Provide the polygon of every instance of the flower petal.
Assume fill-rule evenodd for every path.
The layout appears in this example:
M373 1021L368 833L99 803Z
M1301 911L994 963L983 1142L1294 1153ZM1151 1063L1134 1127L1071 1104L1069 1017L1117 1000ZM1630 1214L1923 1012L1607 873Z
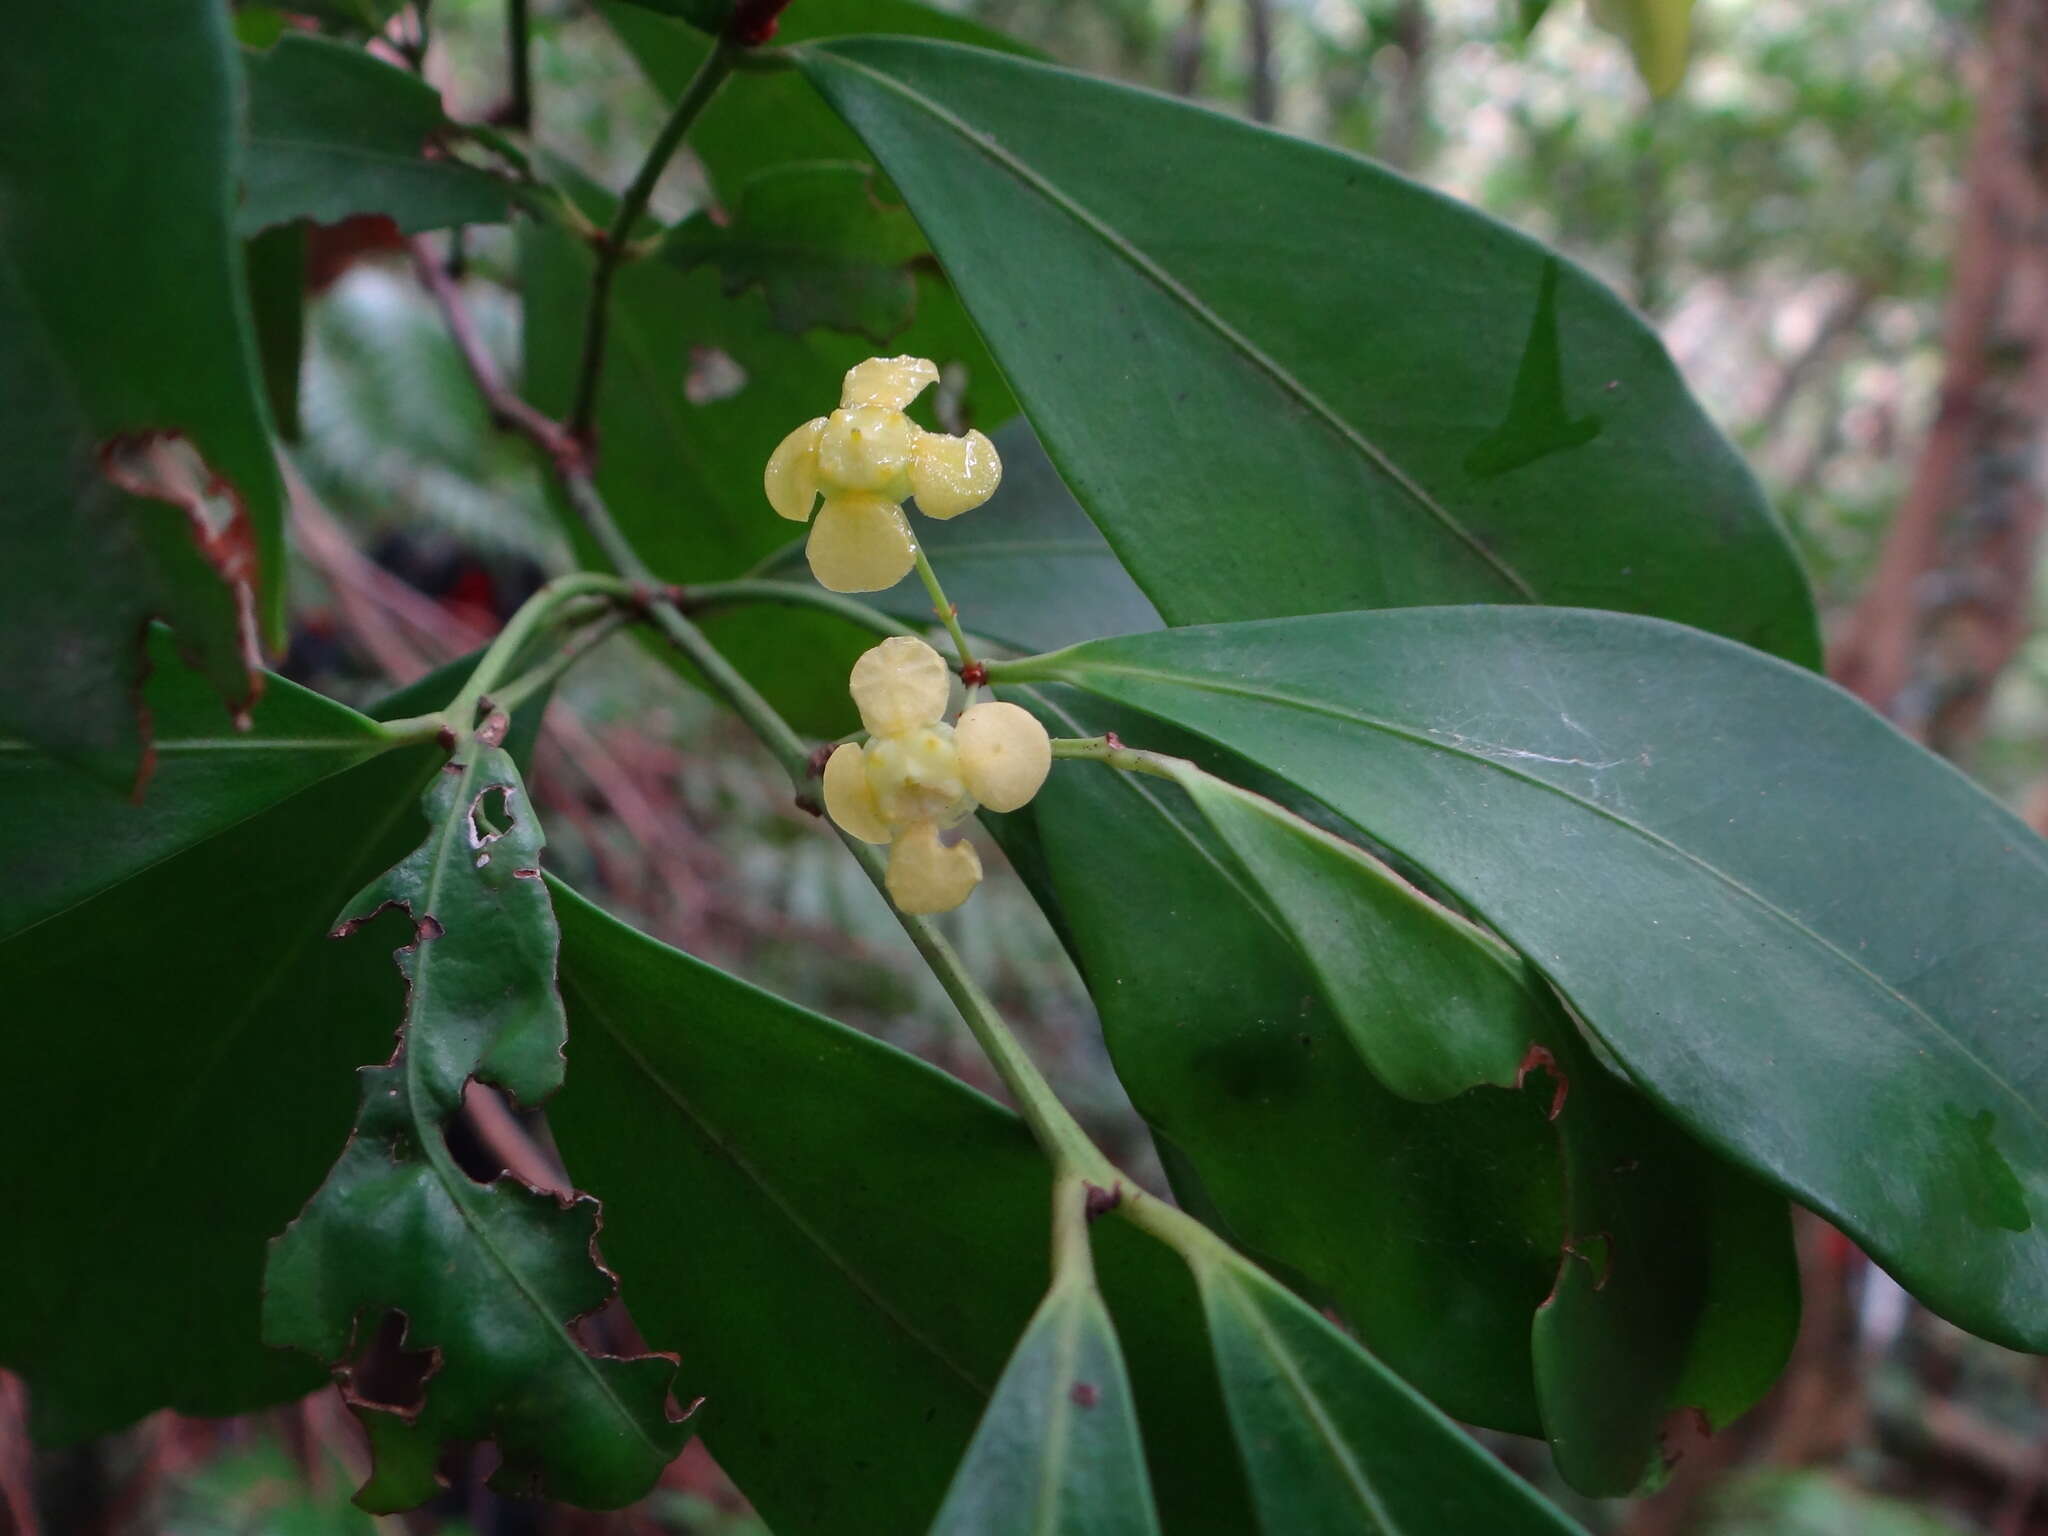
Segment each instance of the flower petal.
M1017 809L1030 801L1047 778L1051 761L1050 743L1044 726L1027 711L1011 703L992 701L974 705L960 714L955 730L955 743L962 774L971 795L985 808L1003 813Z
M892 844L885 882L890 896L900 910L908 914L930 914L952 910L965 901L982 878L982 865L972 845L963 840L947 847L933 823L921 822L904 831Z
M859 744L849 742L839 745L828 759L822 774L823 800L831 819L848 834L864 842L880 845L891 842L892 832L886 822L881 819L865 769L863 749Z
M938 380L939 372L933 361L906 355L889 358L872 358L855 366L845 375L841 400L842 407L881 406L900 411L906 407L926 388Z
M808 520L818 497L818 444L827 424L827 417L818 417L800 426L787 435L772 453L764 472L764 487L769 504L782 517L798 521Z
M826 589L837 592L882 591L897 584L914 567L915 545L900 506L876 495L853 494L828 497L812 525L806 551L814 576Z
M916 441L909 470L910 488L922 513L937 519L949 519L985 503L999 486L1002 470L999 455L989 437L977 430L971 430L962 437L927 432Z
M948 703L950 672L942 656L917 637L893 636L867 650L856 662L850 674L850 691L867 731L875 737L896 736L940 721Z

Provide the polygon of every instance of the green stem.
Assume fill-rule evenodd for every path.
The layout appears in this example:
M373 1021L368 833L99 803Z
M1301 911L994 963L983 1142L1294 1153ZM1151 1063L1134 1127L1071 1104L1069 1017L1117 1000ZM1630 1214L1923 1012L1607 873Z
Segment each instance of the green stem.
M428 714L375 723L378 733L395 746L416 744L436 739L447 726L446 716L439 711Z
M688 131L732 71L738 46L722 39L715 44L684 89L619 204L608 232L598 245L573 408L566 424L573 438L586 443L591 439L608 333L610 292L616 272L629 253L633 230L646 209L660 177Z
M564 608L592 595L626 602L634 597L634 587L614 576L580 571L546 583L518 609L479 660L461 691L442 713L447 725L461 738L474 733L478 702L500 682L520 653L539 632L560 617Z
M809 607L833 614L881 636L915 636L915 629L853 598L792 582L748 578L690 586L681 590L679 604L690 614L726 607L759 604Z
M989 1058L1041 1146L1061 1174L1075 1174L1108 1189L1120 1181L1117 1172L1067 1110L947 940L927 917L902 913L891 900L888 905ZM778 760L800 792L809 790L811 750L772 706L672 601L659 597L647 605L650 621L697 668L709 685L742 719ZM589 477L572 472L563 474L565 492L601 551L621 575L645 588L653 585L652 574L614 521ZM886 901L885 861L878 850L834 828Z
M1091 738L1055 738L1050 742L1053 759L1096 761L1121 770L1176 780L1189 765L1184 760L1148 750L1130 748L1108 736Z
M1051 1238L1053 1280L1055 1284L1070 1277L1091 1287L1094 1283L1094 1272L1087 1232L1088 1216L1089 1181L1076 1173L1058 1177L1054 1183Z
M531 697L551 686L586 656L631 621L633 615L621 608L613 608L575 633L543 662L510 682L490 690L489 695L494 708L509 714Z
M935 614L944 625L955 647L960 668L964 669L977 664L958 621L957 609L948 599L921 544L915 545L915 567L931 599Z

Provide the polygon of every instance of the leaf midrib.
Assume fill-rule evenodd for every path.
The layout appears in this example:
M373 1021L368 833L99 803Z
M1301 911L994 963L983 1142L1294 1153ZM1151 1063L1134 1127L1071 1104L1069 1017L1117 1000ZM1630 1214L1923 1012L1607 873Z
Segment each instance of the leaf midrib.
M1807 939L1923 1024L2021 1109L2023 1118L2037 1124L2048 1135L2048 1113L2033 1104L1969 1046L1915 1000L1904 994L1842 947L1729 873L1652 829L1547 780L1401 724L1327 702L1275 690L1239 685L1205 675L1162 672L1125 663L1087 662L1082 671L1239 698L1345 721L1438 752L1463 759L1564 799L1581 810L1608 821L1719 882L1761 912ZM1059 679L1087 690L1084 678L1066 673Z
M888 75L837 51L824 50L835 64L862 74L929 115L1091 233L1155 287L1179 304L1385 476L1511 588L1523 602L1541 602L1540 594L1519 571L1502 559L1380 447L1293 373L1225 319L1112 224L1085 207L1021 159L935 101Z
M1280 1376L1331 1453L1362 1512L1384 1536L1398 1536L1398 1528L1380 1502L1369 1478L1358 1464L1321 1401L1299 1371L1292 1356L1262 1312L1255 1297L1234 1276L1220 1273L1212 1275L1209 1283L1222 1289L1236 1312L1278 1368Z
M429 1166L475 1240L544 1325L544 1334L575 1361L578 1370L657 1463L665 1465L672 1453L653 1439L622 1399L596 1359L578 1345L553 1310L528 1283L519 1267L503 1252L473 1203L479 1186L452 1161L439 1125L421 1126L419 1109L423 1095L417 1073L421 1052L415 1048L412 1032L425 1004L434 939L420 942L405 1018L404 1063L408 1111L414 1123L417 1144L426 1151ZM436 851L420 896L425 915L434 915L458 826L466 826L473 807L495 787L507 792L506 816L531 815L519 777L508 765L505 774L486 773L483 766L503 754L473 747L473 760L465 770L454 810L435 830ZM480 779L500 780L479 790L474 787ZM511 801L515 793L523 804L515 808Z

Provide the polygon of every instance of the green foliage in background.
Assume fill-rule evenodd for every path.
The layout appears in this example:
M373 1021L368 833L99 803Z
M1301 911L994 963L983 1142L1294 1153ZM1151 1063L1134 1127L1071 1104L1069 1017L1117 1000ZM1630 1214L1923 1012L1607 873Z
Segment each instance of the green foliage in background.
M434 14L342 5L321 36L125 0L91 22L50 12L0 69L0 374L17 499L0 615L0 965L21 1103L0 1127L23 1243L0 1279L0 1361L30 1381L38 1437L62 1445L167 1406L224 1414L291 1399L331 1371L369 1433L365 1511L426 1503L451 1446L493 1442L499 1488L606 1510L639 1502L697 1434L781 1536L884 1531L1558 1533L1578 1528L1455 1422L1539 1437L1579 1494L1618 1498L1656 1486L1674 1413L1726 1426L1770 1389L1797 1328L1787 1197L1826 1215L1941 1317L2017 1348L2048 1348L2048 1118L2041 1087L2048 849L1985 794L1821 678L1816 603L1785 525L1642 317L1566 255L1360 157L1054 63L966 18L912 4L800 4L764 47L772 6L602 3L596 10L662 103L645 158L571 157L546 128L459 121L416 74ZM746 729L758 802L817 812L819 749L851 730L847 669L877 635L931 634L965 694L1024 706L1055 760L1042 792L983 821L1009 857L957 919L886 910L986 1061L976 1086L731 971L642 932L560 878L534 734L563 673L628 626L663 660L633 686ZM293 472L383 532L397 500L499 559L575 568L504 604L488 648L366 712L251 666L288 589L273 428L296 441ZM935 364L915 432L992 431L1006 484L956 522L918 516L918 574L878 594L826 593L763 496L763 464L877 350ZM1028 915L1058 936L1100 1021L1109 1064L1092 1087L1051 1081L1002 1016L990 957ZM1659 96L1677 88L1688 6L1601 7ZM771 861L800 846L883 886L881 854L763 810L744 829ZM305 314L293 266L335 246L338 224L405 264L347 274ZM1070 1107L1128 1092L1172 1190ZM480 1105L499 1105L539 1160L520 1173L477 1167ZM157 174L109 183L111 146L149 133ZM1828 1515L1826 1489L1800 1483L1743 1495ZM379 1396L391 1355L425 1366L411 1398ZM90 122L61 153L29 154L64 113Z

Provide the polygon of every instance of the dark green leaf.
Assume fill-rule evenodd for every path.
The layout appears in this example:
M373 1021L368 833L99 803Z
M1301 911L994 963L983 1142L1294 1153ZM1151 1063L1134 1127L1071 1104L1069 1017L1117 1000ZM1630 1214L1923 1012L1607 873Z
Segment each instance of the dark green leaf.
M326 1182L270 1249L263 1307L264 1339L343 1367L387 1309L404 1314L406 1348L436 1353L422 1407L351 1400L370 1430L377 1463L357 1502L377 1512L409 1508L435 1495L440 1451L457 1440L493 1440L502 1458L492 1486L605 1509L641 1498L688 1436L664 1411L673 1361L589 1355L570 1326L611 1299L616 1282L593 1258L599 1205L584 1194L564 1202L506 1176L480 1185L456 1161L444 1137L471 1080L492 1084L526 1107L547 1099L562 1081L566 1022L554 982L558 930L538 865L543 838L512 760L486 727L426 790L427 839L351 902L337 936L345 936L393 906L410 914L414 940L396 952L410 991L399 1046L387 1065L361 1070L358 1124Z
M690 143L720 197L731 200L756 173L795 161L866 161L871 158L858 139L800 78L789 72L755 73L735 82L715 99L691 128ZM935 37L987 48L1024 51L1021 45L963 17L913 0L801 0L782 14L775 40L780 45L859 32ZM708 37L626 0L597 0L597 7L665 101L678 97L709 51Z
M1108 1310L1091 1280L1078 1271L1056 1281L1018 1343L957 1471L930 1536L1156 1536L1158 1530L1128 1378Z
M249 93L249 156L237 226L245 235L300 218L327 225L360 214L386 214L405 234L465 223L498 223L508 218L508 185L483 170L431 150L443 149L456 131L442 111L438 93L424 81L355 47L295 31L267 51L243 53Z
M1812 603L1786 538L1740 459L1692 400L1653 333L1592 278L1514 232L1366 161L1164 97L989 52L925 41L871 38L802 47L801 68L856 129L910 205L1069 483L1169 623L1443 602L1575 603L1657 613L1732 635L1810 665L1819 659Z
M112 0L96 7L38 6L12 17L0 65L0 455L9 490L0 503L0 728L122 779L136 774L147 732L137 713L146 619L159 616L177 631L181 653L237 712L248 709L259 687L258 626L276 629L281 588L280 484L258 398L240 252L227 220L236 178L235 69L225 9L209 0Z
M262 380L272 419L280 436L291 442L300 437L299 390L304 337L306 237L303 227L269 230L245 243L245 258Z
M1627 1492L1654 1463L1656 1430L1669 1409L1695 1406L1718 1426L1755 1401L1782 1365L1797 1316L1784 1206L1705 1155L1598 1066L1544 989L1494 943L1443 912L1437 933L1385 870L1348 895L1334 877L1320 894L1294 870L1284 906L1175 787L1080 764L1060 767L1024 817L998 818L1006 848L1061 915L1099 1006L1117 1070L1166 1151L1177 1190L1219 1228L1341 1311L1375 1352L1458 1417L1551 1437L1566 1474L1587 1490ZM1378 971L1330 966L1327 934L1364 899L1392 892L1409 942L1431 952L1428 968L1454 996L1490 996L1519 1031L1506 1080L1531 1072L1525 1094L1483 1090L1428 1107L1397 1097L1368 1072L1340 1019L1386 1045L1447 1007L1403 983L1413 961L1389 952ZM1250 766L1135 715L1113 714L1065 689L1022 694L1058 735L1115 729L1135 743L1196 756L1228 778L1258 782ZM1261 836L1269 859L1324 834L1276 827ZM1208 792L1276 824L1291 817L1211 781ZM1309 866L1350 881L1369 856L1356 850ZM1609 1372L1591 1398L1568 1390L1593 1359Z
M2043 1119L2037 1032L2048 931L2048 856L2039 839L1954 772L1831 685L1745 649L1660 621L1590 612L1471 608L1338 615L1124 637L1018 665L1012 676L1067 682L1186 727L1257 762L1427 869L1534 961L1644 1087L1705 1140L1841 1225L1934 1310L1985 1336L2028 1349L2048 1343L2048 1122Z
M1102 536L1073 499L1024 420L1019 417L991 433L1003 464L1002 483L992 499L970 515L918 524L919 539L941 577L967 631L1027 651L1050 649L1111 635L1161 628L1156 610L1124 570ZM864 599L885 612L913 624L933 623L933 605L915 573L893 588ZM811 584L801 538L763 564L761 573Z
M161 1406L204 1415L242 1412L309 1391L322 1374L308 1362L262 1347L257 1332L264 1243L300 1207L348 1128L352 1067L385 1051L402 998L397 976L373 946L329 943L326 929L346 895L416 840L416 796L442 754L428 745L393 750L364 718L273 677L249 734L229 734L201 680L160 668L147 695L158 726L158 791L141 807L16 744L0 745L0 865L10 874L0 906L0 991L13 1018L44 1023L11 1031L10 1066L23 1086L0 1121L0 1157L10 1171L10 1262L0 1269L0 1358L30 1381L37 1439L59 1443L110 1430ZM394 715L442 703L457 685L393 700Z
M719 270L728 297L759 287L776 327L797 334L817 326L862 335L880 347L907 328L915 317L916 287L910 264L927 252L923 237L905 210L879 196L873 167L860 163L810 162L775 167L747 181L731 214L719 220L702 211L674 229L663 242L662 255L685 271L706 263Z
M678 19L715 37L723 33L735 7L735 0L623 0L628 4Z
M606 1258L635 1280L634 1319L650 1342L684 1357L683 1390L705 1394L698 1434L782 1536L859 1536L926 1528L1046 1277L1048 1173L1016 1118L941 1073L889 1047L779 1001L626 928L556 885L575 1069L550 1118L571 1169L607 1191ZM1151 1240L1105 1220L1094 1231L1103 1287L1116 1313L1150 1447L1152 1477L1169 1530L1239 1536L1251 1522L1199 1338L1200 1314L1186 1274Z
M1286 1289L1247 1265L1210 1261L1197 1271L1230 1416L1251 1482L1262 1529L1270 1536L1349 1536L1365 1530L1392 1536L1440 1536L1441 1532L1574 1534L1579 1529Z
M1490 961L1483 938L1364 851L1265 799L1187 765L1175 779L1233 855L1251 901L1288 935L1362 1059L1384 1086L1410 1100L1437 1102L1479 1085L1513 1086L1525 1070L1530 1044L1543 1032L1541 999L1506 965Z

